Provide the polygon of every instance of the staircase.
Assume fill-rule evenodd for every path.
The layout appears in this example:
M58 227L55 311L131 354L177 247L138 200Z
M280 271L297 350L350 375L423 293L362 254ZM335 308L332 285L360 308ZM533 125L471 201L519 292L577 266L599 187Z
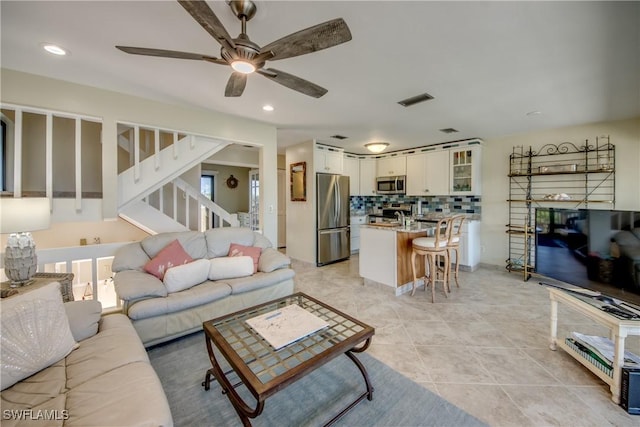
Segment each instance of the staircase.
M118 147L129 152L131 167L118 175L118 211L120 217L151 234L163 232L206 229L212 225L211 219L215 217L219 218L219 226L239 226L237 215L229 213L201 194L199 189L195 188L179 177L212 155L230 144L225 141L194 135L183 135L173 132L173 142L161 150L161 129L140 129L135 125L120 132ZM152 131L154 148L150 149L149 137ZM147 142L141 147L141 135L147 136ZM147 157L140 162L142 156Z

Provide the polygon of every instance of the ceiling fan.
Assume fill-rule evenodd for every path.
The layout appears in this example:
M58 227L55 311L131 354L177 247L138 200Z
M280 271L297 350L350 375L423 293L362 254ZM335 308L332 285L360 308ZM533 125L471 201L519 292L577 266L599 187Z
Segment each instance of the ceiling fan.
M119 50L131 54L194 60L202 60L223 65L230 65L234 71L226 84L225 97L240 97L245 89L248 74L255 72L277 83L307 95L318 98L327 93L326 89L301 78L273 68L264 68L266 61L273 61L298 56L328 48L348 41L352 38L349 28L341 17L293 33L262 47L251 41L246 33L246 23L255 15L257 8L253 1L238 0L226 1L241 22L241 32L237 38L232 38L213 11L205 1L177 1L221 46L220 53L221 58L201 54L169 50L123 46L115 46Z

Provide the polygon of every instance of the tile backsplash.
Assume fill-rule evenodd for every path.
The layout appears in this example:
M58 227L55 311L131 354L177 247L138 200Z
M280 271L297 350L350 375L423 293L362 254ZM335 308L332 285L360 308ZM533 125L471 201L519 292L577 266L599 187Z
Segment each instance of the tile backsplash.
M423 212L467 213L481 215L481 200L480 196L402 196L390 195L388 196L350 196L350 207L351 211L363 211L368 214L375 211L390 203L416 204L421 199Z

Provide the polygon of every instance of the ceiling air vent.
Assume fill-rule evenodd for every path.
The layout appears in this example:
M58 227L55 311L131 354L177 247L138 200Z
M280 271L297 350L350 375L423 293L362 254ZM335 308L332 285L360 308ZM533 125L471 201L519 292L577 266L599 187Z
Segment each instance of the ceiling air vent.
M448 134L455 133L459 132L459 131L453 128L443 128L445 129L440 129L441 132Z
M347 139L349 137L337 134L336 135L332 135L331 138L341 140Z
M427 93L424 93L419 95L408 98L404 100L399 101L398 104L403 105L401 106L407 107L426 101L434 99L435 98Z

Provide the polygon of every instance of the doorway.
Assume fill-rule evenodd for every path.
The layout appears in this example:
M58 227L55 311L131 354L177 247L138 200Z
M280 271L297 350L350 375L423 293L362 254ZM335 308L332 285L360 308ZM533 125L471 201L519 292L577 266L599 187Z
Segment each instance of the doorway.
M216 202L217 186L216 174L214 172L213 174L201 175L201 193L206 197L215 203ZM202 205L200 218L201 218L200 230L205 230L219 226L219 217L211 212Z

